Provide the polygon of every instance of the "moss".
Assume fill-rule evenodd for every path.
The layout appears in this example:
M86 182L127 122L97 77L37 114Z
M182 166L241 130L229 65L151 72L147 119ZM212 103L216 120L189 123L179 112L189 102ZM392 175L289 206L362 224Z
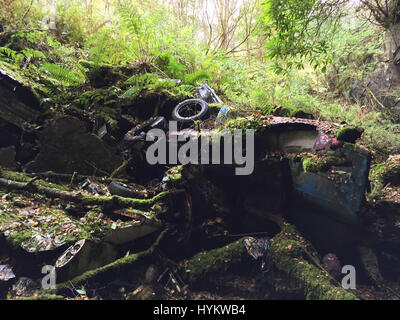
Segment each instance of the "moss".
M24 174L24 173L7 170L0 167L0 174L3 178L15 181L23 182L27 182L31 180L32 178Z
M2 177L9 180L28 183L32 181L32 177L24 173L7 170L0 167L0 177ZM49 188L56 189L62 191L71 191L71 190L67 185L63 185L51 183L44 180L35 180L35 183L41 186Z
M173 193L173 191L166 191L158 194L152 198L148 199L142 199L126 198L118 196L114 196L110 197L106 196L93 196L82 194L76 199L78 203L79 202L85 205L105 205L109 204L117 207L136 206L140 207L145 206L150 206L152 205Z
M32 233L28 231L26 231L22 233L22 234L18 232L14 232L10 234L7 238L7 242L9 243L16 248L20 246L23 242L31 238L32 237Z
M38 172L50 170L61 173L71 173L75 172L92 175L97 172L108 175L123 162L122 156L118 155L116 148L108 145L96 135L88 132L84 122L72 117L64 117L52 121L41 133L39 140L41 150L34 160L27 164L26 169L27 172Z
M75 202L87 205L101 205L113 207L124 207L133 206L138 207L151 206L164 199L166 197L181 192L181 190L170 190L161 192L152 198L148 199L143 199L127 198L119 196L95 196L84 194L65 191L43 186L31 180L25 183L12 181L6 179L2 179L1 184L10 189L15 189L21 191L30 191L40 193L52 198L57 198Z
M307 260L307 252L311 255L316 253L309 242L307 241L299 234L294 226L287 223L283 223L281 232L271 239L271 257L276 267L301 286L305 293L307 299L328 300L349 300L358 299L351 292L347 291L340 286L332 285L330 276L325 272L312 263ZM224 247L215 249L207 252L202 252L197 254L184 264L185 273L184 276L185 280L192 285L200 285L207 279L219 274L223 274L238 266L246 265L248 267L249 261L245 259L249 257L243 242L243 238Z
M92 86L96 88L100 88L108 86L115 84L119 81L126 80L128 77L122 73L119 68L108 64L98 64L90 61L80 60L80 65L88 70L86 75L90 82Z
M163 182L167 184L170 187L178 187L184 185L186 180L183 173L185 165L179 165L168 170L165 177L163 178Z
M6 73L14 78L18 81L26 85L29 85L29 80L21 76L21 72L19 72L16 66L5 62L0 60L0 69L4 70Z
M212 115L217 115L224 104L225 103L211 103L210 105L209 103L209 108L211 116Z
M353 300L358 298L355 295L339 286L336 286L331 283L329 276L315 265L308 262L305 257L306 250L312 255L315 251L310 244L299 234L294 226L286 223L282 224L282 231L271 240L271 253L274 264L280 270L284 272L301 286L306 295L307 299L326 300Z
M255 129L255 130L264 128L268 127L268 123L264 122L263 117L262 119L261 114L259 115L254 115L246 117L241 117L233 119L228 120L225 124L224 128L237 129Z
M120 97L124 99L122 104L131 107L130 113L142 121L146 121L152 117L159 116L170 117L171 114L176 105L185 100L193 97L191 93L185 90L185 86L172 87L170 88L158 87L154 85L146 85L146 87L140 86L133 86L123 94ZM164 82L156 82L160 84Z
M312 114L305 111L301 109L294 108L293 111L292 109L289 116L292 117L306 119L314 119L314 118Z
M99 89L91 91L87 91L81 94L79 98L73 101L76 106L82 109L83 113L94 112L95 110L98 120L102 119L104 123L107 123L111 129L118 129L118 110L116 109L116 105L119 100L119 94L121 93L121 89L117 87L113 86L106 89ZM81 112L79 109L78 112Z
M370 185L371 192L367 196L367 201L372 201L378 199L382 196L382 191L389 182L393 186L400 186L400 163L398 162L387 161L383 163L372 165L369 175Z
M335 135L337 139L350 143L355 143L356 140L360 138L363 132L363 129L353 126L347 126L340 128L335 131Z
M305 172L315 172L313 173L327 171L330 167L334 166L343 165L345 162L345 160L341 158L337 157L331 156L320 158L315 157L311 156L304 156L302 162L303 168Z
M380 164L374 166L373 170L371 171L370 178L371 180L383 185L390 183L393 185L400 185L400 163L393 162L389 162L389 161L384 163Z
M48 292L44 290L40 292L39 293L37 296L25 297L20 297L16 299L19 300L44 300L48 301L53 300L65 300L65 297L60 295L57 295L52 293L48 293Z
M243 243L243 239L241 239L224 247L205 252L201 252L197 254L189 260L185 267L185 277L188 282L192 284L196 284L210 276L212 274L219 274L224 273L231 269L235 265L239 264L243 261L243 257L247 255L247 252Z
M90 280L92 280L101 276L103 277L106 273L111 273L120 272L122 268L129 268L131 271L134 267L134 266L144 262L144 261L152 256L157 249L168 230L168 229L162 231L156 240L148 250L142 251L138 253L131 254L117 260L111 263L93 270L88 271L76 277L70 281L65 282L57 285L57 289L49 292L49 293L53 294L62 290L68 289L72 285L76 286L87 283Z

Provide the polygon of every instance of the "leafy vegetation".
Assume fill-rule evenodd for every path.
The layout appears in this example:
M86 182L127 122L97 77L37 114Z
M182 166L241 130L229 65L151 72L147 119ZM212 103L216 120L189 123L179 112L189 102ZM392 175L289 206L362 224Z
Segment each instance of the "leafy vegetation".
M40 78L44 86L37 88L51 101L62 104L66 97L56 98L60 91L69 94L71 88L86 84L97 85L101 79L120 88L120 97L135 99L143 89L162 88L176 92L190 92L199 83L208 81L229 104L248 114L258 111L264 114L272 114L284 109L289 116L302 111L320 119L346 123L366 129L360 141L378 155L386 155L400 151L399 127L391 109L392 105L382 104L383 98L369 89L369 79L380 72L387 52L385 46L390 40L386 31L396 25L394 3L387 2L387 19L375 14L374 1L361 1L357 4L341 0L317 1L250 0L225 2L196 0L166 3L161 1L115 1L95 0L87 4L81 1L48 1L47 6L41 6L38 1L15 0L2 2L1 12L3 29L0 38L0 61L21 72L33 82ZM116 66L137 67L137 72L121 76L121 71L105 73L103 66ZM357 86L364 92L364 98L355 97L354 91Z

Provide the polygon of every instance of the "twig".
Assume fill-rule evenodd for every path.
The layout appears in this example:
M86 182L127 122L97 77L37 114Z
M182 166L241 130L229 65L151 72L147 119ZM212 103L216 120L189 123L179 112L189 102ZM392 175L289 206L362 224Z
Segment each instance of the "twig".
M130 159L124 161L119 167L114 170L110 176L111 180L113 178L126 168L126 167L131 160L131 158L128 158Z
M106 174L104 175L109 176L111 175L107 172L103 170L98 168L92 163L86 160L85 159L85 163L87 163L89 165L93 168L101 173Z
M21 17L21 22L22 22L24 21L26 17L29 13L32 7L34 0L31 0L30 6L29 7L25 13L24 14L22 18Z
M74 173L72 175L70 182L70 186L73 186L74 183L76 178L77 173L75 170Z

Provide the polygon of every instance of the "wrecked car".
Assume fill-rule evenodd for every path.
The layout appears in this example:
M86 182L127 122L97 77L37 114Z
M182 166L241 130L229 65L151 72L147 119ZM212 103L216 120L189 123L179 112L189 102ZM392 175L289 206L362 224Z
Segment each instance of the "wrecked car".
M331 275L346 260L362 266L364 273L374 281L378 279L374 251L367 240L370 234L359 220L364 207L370 167L370 153L354 143L361 131L357 128L348 128L344 125L309 119L255 115L241 118L235 115L208 85L204 84L188 99L155 106L141 97L137 105L125 100L118 105L120 129L70 114L41 123L41 128L35 129L33 143L38 149L32 160L16 161L21 172L16 172L9 160L2 162L0 185L4 192L1 213L1 246L13 259L2 265L3 278L12 281L15 277L41 279L41 267L44 263L55 267L59 281L55 287L42 293L45 298L82 292L81 286L109 298L98 284L118 276L127 280L129 293L125 296L133 299L152 298L163 292L163 297L195 297L194 293L208 288L231 289L250 298L267 298L280 293L275 282L277 274L291 284L282 291L291 292L295 298L324 299L357 299L356 292L343 290ZM150 142L145 138L153 128L166 133L166 144L175 139L182 144L201 135L210 141L224 129L254 129L254 174L235 176L234 164L148 164L144 155ZM24 131L40 117L40 109L34 104L25 106L26 99L15 95L16 104L23 106L24 113L9 115L9 102L1 102L0 119ZM10 77L6 82L0 82L0 88L10 96L17 83ZM176 119L181 127L171 131L167 121ZM321 254L341 252L340 260ZM15 140L15 158L21 153L17 138ZM202 128L202 122L211 122L210 128ZM28 263L32 268L27 271L25 267ZM351 260L356 254L359 261Z

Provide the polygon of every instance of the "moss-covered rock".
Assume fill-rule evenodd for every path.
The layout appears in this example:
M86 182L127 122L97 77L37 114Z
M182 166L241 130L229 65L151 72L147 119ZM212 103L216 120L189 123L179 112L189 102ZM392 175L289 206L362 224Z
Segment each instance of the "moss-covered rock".
M388 161L383 163L375 165L372 170L370 176L370 180L380 185L384 185L390 183L393 185L400 186L400 162L392 162Z
M125 109L130 114L136 116L143 121L147 120L154 116L163 116L170 119L173 109L181 102L192 97L192 93L184 89L184 86L164 88L161 84L157 88L157 84L149 88L137 88L138 92L133 91L130 98L126 93L122 96L126 97L127 101Z
M373 165L369 174L369 178L371 187L371 191L366 198L370 201L376 200L381 198L392 199L397 203L400 186L400 162L389 159L385 162Z
M361 136L364 130L361 128L353 126L346 126L340 128L336 130L335 134L336 138L342 141L350 143L355 143Z
M116 155L116 149L107 145L97 136L87 132L84 123L75 118L67 117L52 121L48 126L41 134L39 139L41 151L35 159L26 166L27 172L41 172L50 170L55 172L64 173L71 173L75 172L92 175L95 172L103 176L106 171L108 175L121 165L123 161L121 157Z
M96 88L101 88L115 84L120 80L126 80L128 77L121 72L118 67L106 64L98 64L88 61L83 60L79 62L82 66L88 70L87 76L92 86Z
M333 166L337 166L345 164L345 160L339 157L331 156L321 157L313 156L309 155L311 156L305 156L302 161L303 168L305 172L313 172L313 173L326 171Z
M243 242L243 238L224 247L205 252L200 252L186 262L184 269L185 272L184 277L190 284L197 286L203 281L210 277L213 277L217 275L223 274L232 269L239 264L241 264L249 257Z

